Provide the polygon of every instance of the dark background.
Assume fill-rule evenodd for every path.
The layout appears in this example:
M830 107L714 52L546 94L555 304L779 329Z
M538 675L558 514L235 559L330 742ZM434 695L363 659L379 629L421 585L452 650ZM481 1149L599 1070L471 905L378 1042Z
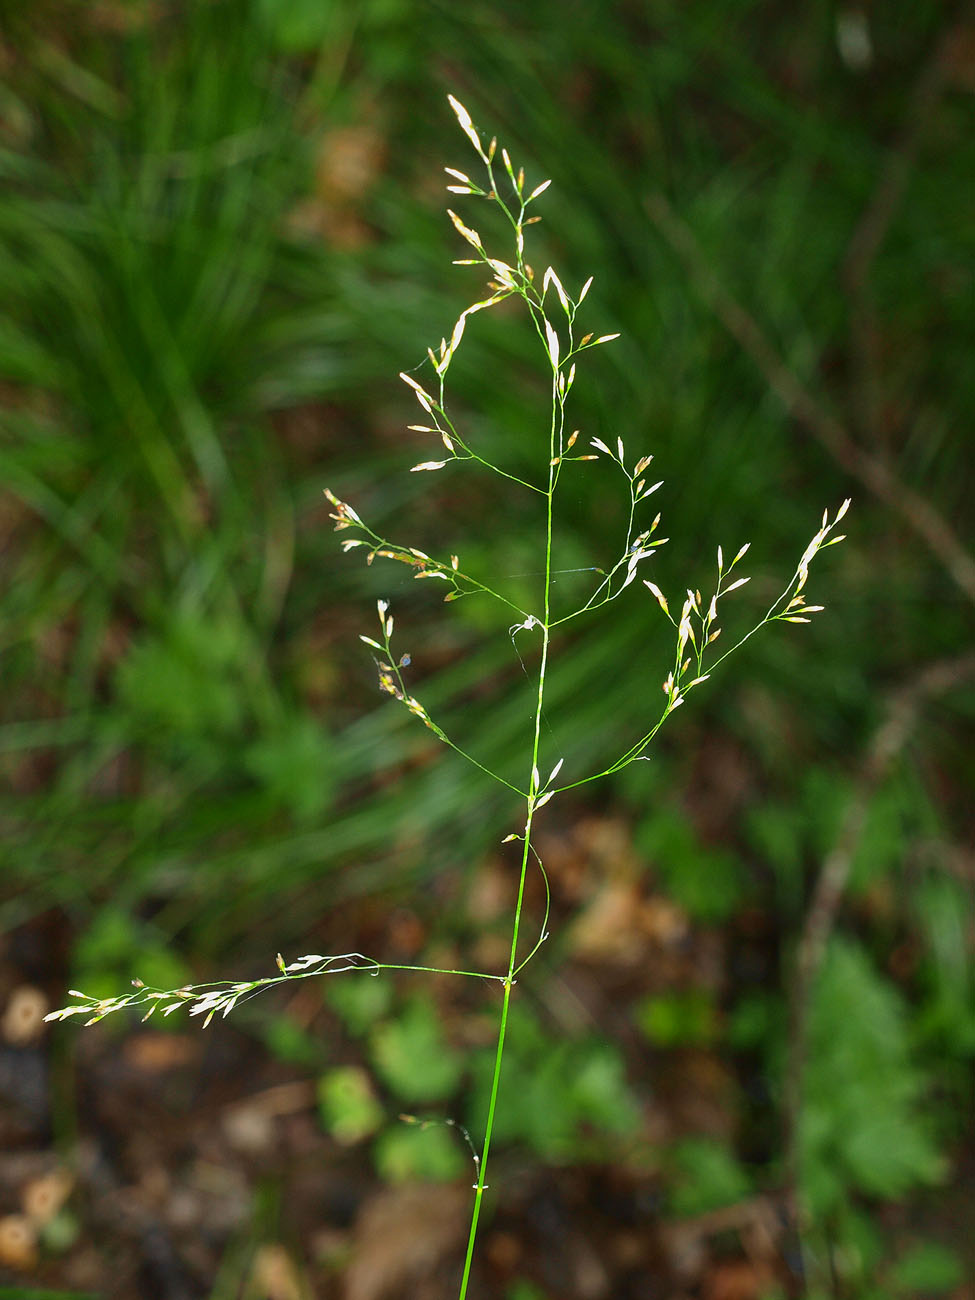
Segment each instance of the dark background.
M623 335L579 368L571 425L654 457L667 536L652 575L670 596L710 581L715 550L752 542L737 618L761 615L829 507L852 495L847 542L816 560L808 593L828 609L808 627L776 626L754 640L669 723L649 761L551 806L540 841L553 886L552 937L518 986L485 1226L472 1293L509 1300L971 1296L975 1205L971 634L975 565L966 549L972 483L975 26L962 6L750 2L461 4L385 0L2 4L0 403L2 634L0 714L0 1274L10 1294L381 1299L454 1296L474 1169L459 1124L480 1143L498 997L491 989L443 978L347 976L270 993L202 1032L194 1020L42 1025L72 987L95 993L273 973L274 957L359 950L388 962L503 964L514 868L499 846L520 810L380 692L360 633L374 635L376 597L391 599L418 695L466 746L514 778L525 769L530 690L502 623L475 600L452 606L397 567L341 555L321 491L328 485L381 531L518 585L539 569L539 522L523 498L469 472L405 473L434 452L396 372L414 367L484 285L444 215L443 168L476 162L445 101L452 91L536 181L551 176L529 260L575 286L593 274L586 324ZM610 761L657 705L671 644L657 607L638 583L601 618L565 637L552 674L546 745L571 771ZM545 447L546 390L531 336L513 316L477 316L451 375L457 408L501 459ZM579 470L555 529L566 569L611 560L622 509L609 473ZM540 921L542 894L531 887L529 931Z

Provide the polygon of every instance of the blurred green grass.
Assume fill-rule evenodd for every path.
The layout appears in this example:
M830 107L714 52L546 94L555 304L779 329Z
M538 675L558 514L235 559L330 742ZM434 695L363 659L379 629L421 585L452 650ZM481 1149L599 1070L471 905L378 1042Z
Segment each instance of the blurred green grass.
M378 595L391 598L430 708L501 771L520 761L527 685L504 630L472 602L449 612L378 564L367 572L338 556L320 493L328 485L397 538L456 551L513 576L537 567L530 504L457 477L432 488L402 473L426 446L404 430L414 411L394 376L418 363L474 292L442 210L441 167L467 162L443 100L451 89L536 177L553 177L532 264L556 263L566 283L595 275L587 319L624 336L580 375L573 425L655 455L668 545L653 563L666 592L703 583L716 547L750 543L755 603L790 569L824 507L854 495L848 540L813 579L828 612L811 627L763 639L608 797L657 853L669 851L675 896L706 920L758 905L773 915L786 954L802 920L814 869L830 847L823 792L842 806L890 688L971 636L967 603L903 522L851 481L783 407L699 294L646 211L647 196L662 192L693 233L715 278L753 314L796 376L959 530L971 495L973 219L961 199L974 162L970 53L941 5L869 11L870 66L844 64L836 38L845 9L772 4L453 6L386 0L326 4L45 5L32 23L10 6L4 46L19 53L0 104L0 392L3 673L0 928L61 908L92 976L115 977L146 952L210 972L302 943L341 902L379 890L401 899L449 868L468 874L507 828L508 805L381 700L356 640ZM971 894L946 870L964 836L971 689L938 700L882 790L848 924L884 979L895 939L915 949L907 1040L927 1065L971 1061ZM637 597L572 635L551 682L550 746L569 766L613 752L662 679L663 631ZM544 411L520 329L481 317L454 380L458 406L501 457L515 459ZM868 282L873 350L863 353L842 261L911 112L910 87L946 39L947 69ZM707 854L655 822L654 800L708 807L696 782L716 736L737 755L748 797L726 801L711 830L713 867L730 851L741 866L709 897ZM567 569L605 558L619 522L610 483L581 469L557 538ZM942 1098L944 1132L961 1132L962 1083ZM463 907L443 908L443 933L464 935ZM878 880L893 901L870 906Z

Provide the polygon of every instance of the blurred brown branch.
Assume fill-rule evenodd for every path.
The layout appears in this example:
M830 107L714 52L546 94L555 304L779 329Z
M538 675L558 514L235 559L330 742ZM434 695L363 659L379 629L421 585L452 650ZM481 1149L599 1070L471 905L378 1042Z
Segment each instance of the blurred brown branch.
M800 1158L799 1129L804 1074L808 1051L808 1019L815 983L868 817L873 796L911 736L926 703L975 677L975 652L933 662L890 694L883 717L861 763L836 842L820 868L796 952L795 975L790 993L790 1028L784 1089L783 1114L785 1133L785 1185L794 1223L798 1223Z
M705 300L725 327L757 365L769 385L792 415L825 447L841 467L867 487L879 499L899 513L943 565L959 588L975 604L975 562L941 514L922 496L900 481L886 460L860 447L842 424L802 382L784 360L753 315L725 288L708 264L707 257L689 226L674 210L664 195L655 191L646 198L645 205L653 222L687 267Z

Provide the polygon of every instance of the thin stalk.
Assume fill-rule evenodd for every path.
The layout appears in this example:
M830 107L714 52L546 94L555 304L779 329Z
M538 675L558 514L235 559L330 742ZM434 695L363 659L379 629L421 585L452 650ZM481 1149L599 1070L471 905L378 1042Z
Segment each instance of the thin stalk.
M554 464L556 436L560 426L561 412L558 390L558 366L554 370L550 449L549 485L547 491L545 560L542 632L543 638L533 730L532 758L528 786L527 808L520 873L513 918L511 943L500 1018L494 1068L472 1213L463 1274L457 1300L466 1300L484 1192L503 1060L511 995L517 964L517 952L531 843L532 826L538 792L537 776L546 674L550 641L550 609L552 570L553 502L557 468Z

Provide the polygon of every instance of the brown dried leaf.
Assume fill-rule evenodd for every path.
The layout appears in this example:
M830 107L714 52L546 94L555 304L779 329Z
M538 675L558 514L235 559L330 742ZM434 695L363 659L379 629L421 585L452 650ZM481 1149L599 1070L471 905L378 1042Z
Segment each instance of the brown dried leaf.
M17 1046L28 1044L38 1038L43 1030L43 1018L50 1008L48 1000L41 990L31 985L21 985L13 990L0 1022L0 1033L7 1042Z
M0 1265L18 1272L27 1273L34 1271L38 1262L38 1255L35 1228L26 1215L12 1214L0 1218Z
M390 1300L407 1294L415 1299L442 1296L448 1257L461 1251L467 1227L470 1191L466 1186L444 1185L406 1185L385 1190L368 1202L356 1225L353 1258L346 1277L345 1300Z

